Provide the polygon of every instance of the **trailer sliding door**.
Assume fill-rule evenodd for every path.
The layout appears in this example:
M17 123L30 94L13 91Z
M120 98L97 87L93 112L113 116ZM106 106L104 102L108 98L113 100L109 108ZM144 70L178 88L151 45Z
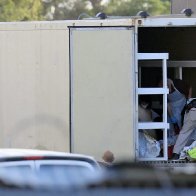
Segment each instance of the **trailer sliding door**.
M133 77L133 28L116 28L111 27L109 28L70 28L70 35L71 63L70 71L71 75L71 151L77 153L83 153L95 156L97 159L101 159L103 152L107 150L111 150L117 158L134 157L135 155L133 130L134 126L134 119L133 115L134 107L133 103L134 95L134 86L135 86Z

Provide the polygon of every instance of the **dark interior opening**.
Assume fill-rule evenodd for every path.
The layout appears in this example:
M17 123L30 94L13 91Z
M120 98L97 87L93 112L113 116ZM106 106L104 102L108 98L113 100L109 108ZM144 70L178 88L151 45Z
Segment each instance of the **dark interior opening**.
M148 53L148 52L152 53L167 52L169 53L169 60L196 60L196 27L143 27L138 29L138 51L144 53Z
M179 62L179 66L176 64L172 67L173 66L168 67L167 72L167 77L173 79L180 77L175 75L178 71L178 67L183 67L182 68L182 78L185 82L190 84L192 87L192 97L196 97L196 27L140 27L138 30L138 53L169 53L169 57L168 61L172 62L177 61ZM140 79L141 79L140 83L141 87L156 87L158 78L162 78L162 71L161 67L157 66L151 66L150 64L147 66L141 66L141 75ZM192 63L190 68L189 63L187 63L191 61ZM140 67L140 61L139 64Z

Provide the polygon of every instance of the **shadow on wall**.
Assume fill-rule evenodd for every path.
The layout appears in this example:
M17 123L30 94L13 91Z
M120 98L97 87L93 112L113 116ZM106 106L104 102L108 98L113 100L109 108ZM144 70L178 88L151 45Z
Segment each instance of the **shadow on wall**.
M53 150L58 149L59 146L65 146L63 147L65 150L66 146L66 139L69 140L69 133L66 129L66 125L65 121L64 121L58 117L45 114L41 114L28 118L24 119L19 122L18 123L7 136L6 136L4 145L5 147L14 148L20 148L18 147L27 148L31 148L47 150Z

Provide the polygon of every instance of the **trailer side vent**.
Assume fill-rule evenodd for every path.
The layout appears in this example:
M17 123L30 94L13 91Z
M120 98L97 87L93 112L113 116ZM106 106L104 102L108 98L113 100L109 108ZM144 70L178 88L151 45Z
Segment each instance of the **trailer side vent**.
M100 12L96 14L96 17L102 19L106 19L107 17L108 16L104 13Z
M193 13L192 9L188 8L187 9L183 9L181 12L181 13L187 15L185 16L190 17Z
M148 18L146 17L151 16L145 11L139 11L137 14L137 16L140 16L142 18Z
M91 18L90 17L89 15L85 13L81 13L78 17L77 19L79 20L83 17Z

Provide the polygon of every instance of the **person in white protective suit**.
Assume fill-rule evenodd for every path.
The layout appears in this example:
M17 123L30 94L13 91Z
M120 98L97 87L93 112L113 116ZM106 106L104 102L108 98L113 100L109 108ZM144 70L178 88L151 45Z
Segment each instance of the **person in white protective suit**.
M168 123L170 123L170 127L168 131L168 145L174 145L176 142L177 137L181 128L182 128L182 120L183 120L182 116L182 112L186 104L187 100L191 95L191 87L185 82L179 79L174 79L174 81L173 81L170 79L168 79L167 82L169 93L167 97L168 101Z
M175 160L179 158L179 155L181 151L186 145L188 142L192 140L192 143L195 138L196 126L196 99L193 99L186 107L184 118L184 123L177 138L176 142L174 146L172 159Z
M175 87L174 82L170 79L168 79L167 82L168 87L169 91L169 93L167 97L168 101L168 122L171 123L175 124L175 123L181 128L182 123L181 125L182 120L181 113L185 105L186 105L187 95L186 95L181 91Z

